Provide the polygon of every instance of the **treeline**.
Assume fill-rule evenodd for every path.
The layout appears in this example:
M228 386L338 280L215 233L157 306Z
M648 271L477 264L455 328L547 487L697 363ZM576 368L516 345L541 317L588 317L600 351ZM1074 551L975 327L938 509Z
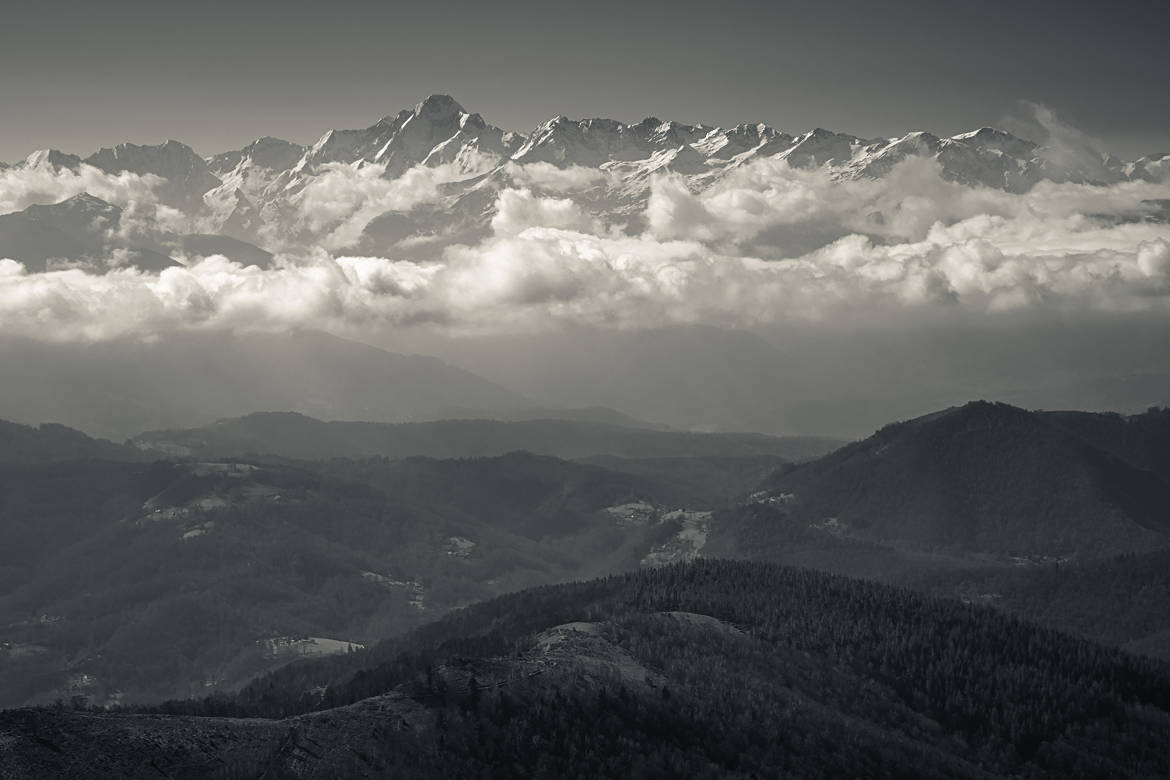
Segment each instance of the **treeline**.
M539 776L659 776L680 770L697 776L837 773L856 776L973 776L982 770L1050 776L1158 776L1170 772L1170 682L1164 666L978 607L860 581L764 564L710 560L577 584L540 588L479 604L355 658L295 665L253 683L237 698L167 704L159 712L279 716L350 703L387 691L432 691L428 678L439 668L486 668L530 652L533 633L565 622L588 621L604 625L605 638L648 670L647 681L590 673L588 664L434 700L421 696L437 718L435 733L390 738L377 760L404 771L449 771L460 777L497 773ZM727 631L701 629L661 615L676 610L723 620Z
M893 539L914 549L957 554L1097 556L1147 550L1170 542L1170 475L1163 452L1170 450L1170 430L1163 411L1132 417L1031 412L1006 405L980 402L887 426L864 441L854 443L813 462L780 468L766 483L773 492L793 496L785 509L801 521L820 524L833 517L853 534L874 540Z
M204 690L207 683L232 689L283 660L265 657L256 640L284 636L314 636L364 643L400 633L458 606L524 587L636 567L662 528L622 527L603 507L635 500L670 500L676 492L653 479L522 452L498 458L451 461L374 459L310 464L269 463L232 470L187 462L144 463L96 461L0 466L0 625L8 626L2 641L24 648L0 665L0 707L69 696L68 669L89 675L88 696L97 705L119 698L154 701ZM473 542L466 552L452 556L452 537Z
M1015 615L1107 644L1116 645L1164 659L1170 659L1170 549L1141 555L1129 554L1101 561L1052 563L1042 565L942 574L924 578L917 585L931 593L988 604Z

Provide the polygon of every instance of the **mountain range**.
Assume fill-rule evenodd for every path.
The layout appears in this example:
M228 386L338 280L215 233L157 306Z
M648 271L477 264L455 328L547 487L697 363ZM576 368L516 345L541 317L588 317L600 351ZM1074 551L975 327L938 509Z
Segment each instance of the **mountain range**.
M81 696L103 705L232 692L257 675L300 658L369 645L481 599L522 588L697 559L750 559L878 580L986 606L1160 658L1168 658L1163 563L1170 552L1168 412L1159 410L1133 416L1040 412L980 401L885 427L873 436L823 454L831 442L692 434L582 422L461 420L405 425L326 423L293 414L254 415L191 430L149 433L120 446L59 426L0 425L0 524L7 542L0 550L0 706ZM563 456L516 452L497 453L517 444Z
M1020 193L1042 181L1110 184L1129 180L1164 181L1170 174L1170 154L1155 155L1126 162L1086 146L1058 150L987 127L945 138L920 130L898 138L864 138L822 129L793 134L759 123L725 128L647 118L637 123L557 116L526 133L501 130L445 95L432 95L414 107L386 116L364 129L330 130L309 147L266 136L238 149L203 157L177 140L155 145L120 144L84 157L51 149L37 151L7 168L76 173L87 167L111 175L133 174L150 179L157 202L181 213L197 235L230 237L238 243L194 241L184 232L145 216L131 236L118 229L119 209L87 193L47 210L36 205L0 221L0 256L23 261L30 270L44 270L47 261L81 264L99 272L126 264L152 271L166 266L171 253L188 259L222 253L245 264L264 262L264 251L278 241L305 246L327 244L339 251L407 256L477 239L489 232L500 190L524 186L551 194L571 189L583 210L604 222L634 228L648 196L652 176L670 172L683 177L692 191L702 191L753 161L772 159L798 169L824 168L841 181L883 178L903 159L924 158L936 161L944 180ZM425 196L388 198L353 229L331 235L341 221L306 217L305 205L318 186L327 194L328 178L344 171L367 182L395 182L409 171L428 171ZM1162 219L1165 206L1152 203L1134 219Z
M835 198L821 194L814 218L789 226L787 212L804 213L785 197L774 202L775 177L748 187L782 226L767 228L750 247L735 226L706 243L713 259L728 251L768 265L858 234L882 253L897 222L914 213L918 179L902 183L904 164L926 166L974 200L995 225L998 199L1064 182L1122 187L1103 215L1083 214L1074 232L1105 224L1132 233L1145 258L1136 275L1157 274L1166 202L1137 194L1168 178L1166 154L1124 162L1065 136L1039 143L990 127L946 137L923 132L873 139L819 129L800 133L753 123L724 128L649 119L638 122L555 117L524 133L500 129L445 95L435 95L362 128L331 130L310 146L266 136L235 150L202 156L180 142L114 145L87 156L43 149L3 169L14 211L0 215L0 259L13 259L13 305L58 318L59 326L0 339L0 359L24 367L0 386L0 416L24 423L55 421L119 440L150 429L184 429L255 412L294 411L323 419L399 422L473 416L498 418L604 407L623 417L678 429L856 437L885 422L987 395L1030 407L1136 412L1170 400L1165 326L1158 317L1097 312L1071 321L1022 318L1013 339L953 316L925 327L878 327L861 339L848 323L771 322L788 304L729 322L688 300L679 311L628 326L602 311L577 316L578 303L606 305L607 293L584 288L609 276L626 250L639 259L654 247L613 248L614 255L588 274L574 265L578 244L561 246L544 264L508 244L513 231L539 225L543 243L560 241L558 230L645 239L689 253L687 206L651 197L664 180L710 207L762 170L782 171L783 182L836 181L848 190L890 186L891 197L862 197L847 220L827 217ZM459 317L499 293L506 312L529 312L532 296L583 295L545 326L460 327ZM508 264L506 290L493 292L492 272L471 266L413 312L414 283L383 270L402 261L417 280L455 268L468 245L472 257ZM94 307L107 283L139 292L111 311ZM381 347L383 352L284 330L319 328ZM949 259L949 267L984 245L960 239ZM655 235L651 213L667 213L678 228ZM989 258L972 273L1007 277L1008 268ZM864 272L865 279L912 271L914 262ZM744 288L713 279L699 296ZM72 270L41 287L38 273ZM448 365L406 358L407 354L433 355ZM617 281L628 293L642 283L632 278ZM221 256L243 268L199 261ZM848 272L826 259L829 277Z
M308 146L270 136L207 157L181 142L116 144L86 156L45 148L0 170L0 778L79 777L1167 777L1170 767L1170 360L1163 298L1170 269L1170 153L1122 161L1038 110L1035 140L989 126L948 136L919 131L886 139L815 129L554 117L523 133L495 126L443 94L359 128L330 130Z

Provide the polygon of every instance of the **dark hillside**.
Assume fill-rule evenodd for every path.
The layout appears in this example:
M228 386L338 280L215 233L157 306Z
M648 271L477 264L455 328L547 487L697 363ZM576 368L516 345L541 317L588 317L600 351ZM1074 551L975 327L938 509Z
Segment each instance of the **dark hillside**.
M417 459L255 464L225 461L130 463L94 461L0 467L0 707L81 695L96 703L157 700L212 690L232 690L258 673L306 654L338 652L407 630L466 603L526 587L636 568L653 547L677 531L662 515L693 494L649 478L522 452L497 458L456 460ZM640 509L634 521L611 509L629 502Z
M1162 777L1170 773L1170 682L1162 666L973 606L855 580L755 563L704 561L582 583L538 588L476 605L371 652L291 666L250 686L240 698L169 704L152 715L17 711L0 715L0 746L7 771L92 777L105 773L144 778L158 772L186 777L260 776L271 777L764 777ZM242 715L285 717L282 721L224 718Z
M979 402L885 427L866 440L849 445L817 461L780 469L766 484L773 495L785 498L787 511L811 524L831 526L852 537L934 551L1048 558L1087 557L1148 550L1170 542L1170 480L1145 466L1158 460L1153 435L1146 437L1147 422L1133 422L1134 429L1101 434L1112 422L1070 425L1072 417L1029 412L1005 405ZM1143 457L1128 461L1121 453L1141 453Z

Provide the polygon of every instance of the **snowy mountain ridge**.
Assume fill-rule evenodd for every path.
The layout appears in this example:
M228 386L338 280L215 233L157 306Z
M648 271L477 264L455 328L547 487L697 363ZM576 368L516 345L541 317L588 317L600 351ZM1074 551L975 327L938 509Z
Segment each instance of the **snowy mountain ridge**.
M794 136L765 124L741 124L728 128L647 118L635 124L600 118L574 120L562 115L549 119L526 134L501 129L465 109L449 95L432 95L413 107L385 116L367 128L329 130L309 147L265 136L242 148L204 157L173 139L157 145L120 144L83 158L52 149L38 151L5 170L79 171L86 165L110 175L157 176L155 194L159 201L200 223L197 232L221 234L268 246L277 235L309 246L326 238L331 248L370 252L387 250L387 244L431 248L483 236L495 215L498 194L505 188L528 187L547 192L573 191L573 200L596 219L628 226L647 202L653 177L667 173L682 177L693 192L701 192L745 165L763 160L782 161L794 169L822 169L838 181L880 180L909 157L936 160L942 178L963 185L1023 194L1041 181L1107 185L1133 180L1161 182L1170 178L1170 155L1157 155L1126 162L1089 148L1059 151L989 126L945 138L920 130L895 138L868 139L818 128ZM345 225L343 217L306 219L307 204L332 203L353 195L354 187L337 197L330 189L356 181L363 221ZM420 195L391 194L388 183L405 182L413 188L421 178ZM532 181L525 171L543 171L543 181Z

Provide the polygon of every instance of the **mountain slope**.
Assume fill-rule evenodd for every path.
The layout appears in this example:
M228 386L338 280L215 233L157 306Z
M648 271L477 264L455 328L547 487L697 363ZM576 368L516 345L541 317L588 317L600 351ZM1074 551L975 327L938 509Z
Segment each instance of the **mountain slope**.
M22 262L30 273L77 265L100 274L115 267L126 266L149 272L157 272L179 264L154 246L142 246L122 239L116 235L121 221L123 210L85 192L57 203L46 205L33 205L21 211L0 216L0 258L9 258ZM117 250L121 250L122 258L116 260Z
M84 460L142 460L142 454L134 448L101 439L94 439L78 431L59 424L42 424L36 427L22 425L0 420L0 464L40 464Z
M791 516L844 536L923 550L1055 558L1096 556L1153 549L1170 543L1170 482L1164 469L1164 435L1163 413L1120 420L1117 416L1032 413L1002 404L977 402L885 427L875 435L814 462L779 471L766 485ZM1153 450L1162 461L1159 472L1149 469L1155 464L1147 441L1161 442Z
M1170 682L1161 668L1121 653L956 602L928 599L896 589L760 564L711 561L520 593L474 606L378 650L288 668L251 686L241 698L169 705L152 716L17 710L0 717L0 751L13 771L92 773L94 767L135 777L180 769L190 778L232 773L297 777L454 776L498 772L522 776L899 777L1158 777L1170 771L1162 746L1169 738ZM281 723L222 715L287 716Z
M96 703L151 700L234 689L256 674L308 654L334 652L396 634L471 601L525 587L631 569L676 529L666 513L692 500L711 502L716 498L655 479L521 453L495 459L343 461L317 466L207 461L181 463L85 461L0 466L0 658L0 707L83 694ZM625 520L628 505L642 509L635 520Z
M1161 550L1140 555L1129 555L1077 564L1052 564L1040 566L969 570L924 577L914 583L916 588L932 593L990 606L1013 615L1132 652L1170 661L1170 552Z
M358 130L331 130L307 151L294 171L293 181L321 165L337 162L349 164L361 162L385 165L387 174L393 177L418 164L435 165L453 163L466 166L465 172L472 173L482 168L485 162L490 167L509 155L515 143L511 135L486 123L479 115L467 112L451 96L435 94L428 97L413 108L384 117L369 128Z

